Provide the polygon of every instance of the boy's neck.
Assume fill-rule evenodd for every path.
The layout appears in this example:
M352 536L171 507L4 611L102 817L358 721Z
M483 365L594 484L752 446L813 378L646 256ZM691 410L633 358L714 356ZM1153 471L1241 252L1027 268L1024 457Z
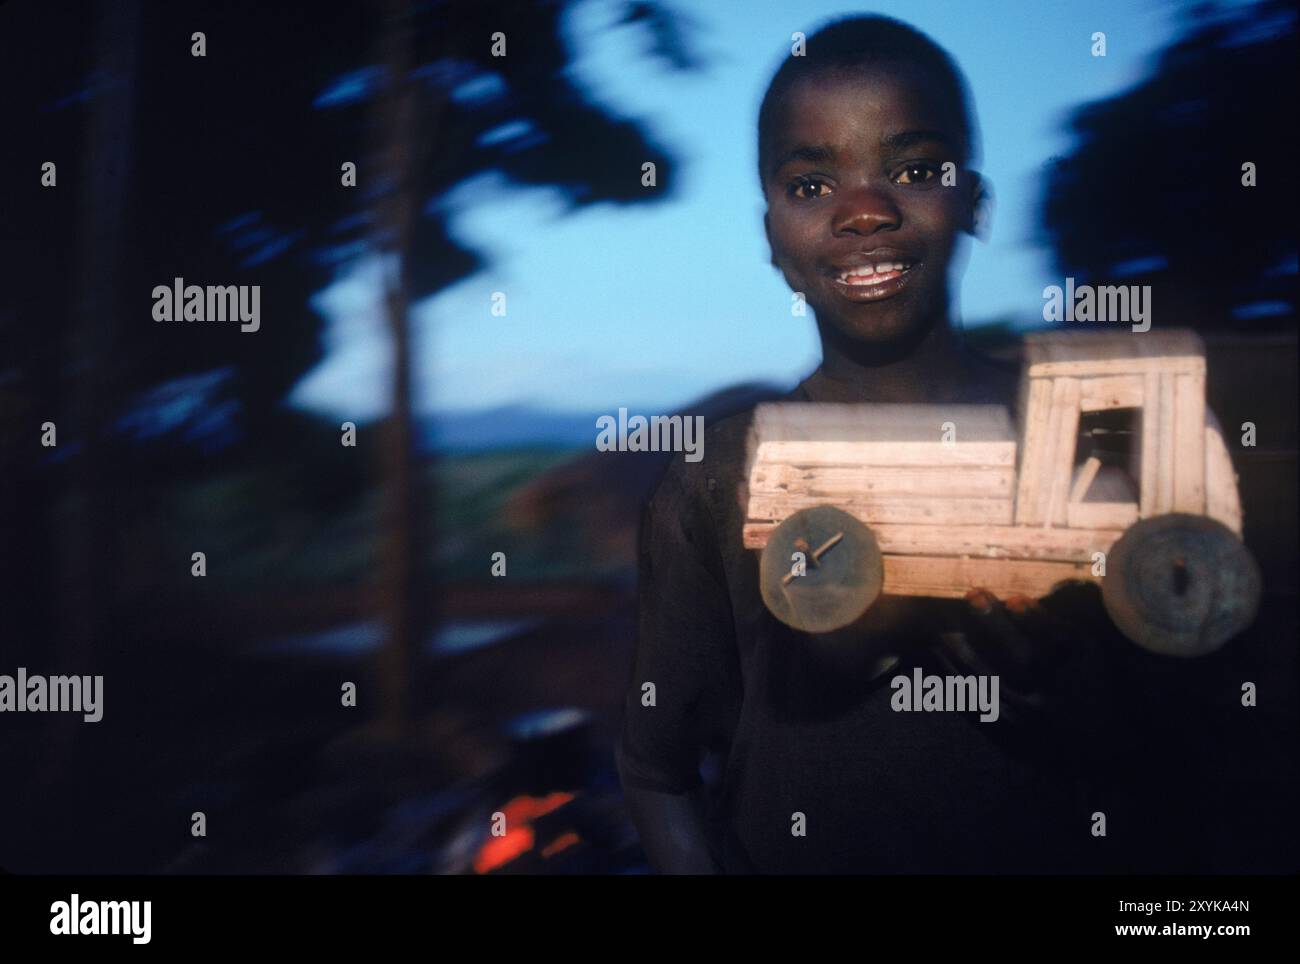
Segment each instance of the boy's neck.
M945 317L916 339L906 344L876 349L853 343L819 326L823 353L823 363L808 381L830 400L880 402L926 402L959 401L969 396L971 371Z

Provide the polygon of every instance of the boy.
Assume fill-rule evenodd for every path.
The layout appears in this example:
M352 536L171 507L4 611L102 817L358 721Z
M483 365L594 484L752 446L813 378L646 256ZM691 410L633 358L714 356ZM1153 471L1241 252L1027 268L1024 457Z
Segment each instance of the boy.
M744 439L752 412L710 426L701 463L674 460L646 507L641 524L638 641L617 757L630 808L653 866L663 872L1066 872L1080 868L1089 833L1072 755L1059 753L1045 735L1036 755L1013 710L1044 649L1032 630L1044 612L1032 606L1022 621L986 593L972 593L969 613L985 630L963 636L950 603L885 596L856 624L829 637L797 633L770 616L760 599L757 554L742 547ZM981 232L988 196L974 164L979 141L961 75L948 56L926 36L892 19L870 17L838 21L809 38L804 57L789 57L775 76L759 111L759 162L772 262L814 310L823 351L823 364L785 399L822 402L1011 403L1016 376L964 354L949 329L949 273L959 236ZM890 678L918 666L927 670L1002 674L1003 723L982 726L960 713L893 713ZM701 781L700 761L717 763L712 789Z

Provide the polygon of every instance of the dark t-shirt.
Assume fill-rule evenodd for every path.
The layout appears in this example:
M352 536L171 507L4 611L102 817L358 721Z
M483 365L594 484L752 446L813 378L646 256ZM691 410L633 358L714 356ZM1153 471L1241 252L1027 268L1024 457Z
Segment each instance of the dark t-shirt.
M745 442L753 409L708 427L701 462L675 457L642 516L639 565L639 634L620 750L625 781L647 789L680 794L701 784L700 758L716 761L717 777L708 796L717 857L729 872L1015 872L1080 870L1089 832L1088 803L1076 769L1064 755L1028 752L1005 732L1013 723L977 721L970 713L893 711L890 681L897 674L944 672L935 656L935 627L960 630L934 611L954 604L884 597L875 604L900 610L889 633L873 638L815 636L794 631L771 616L759 596L758 551L743 548ZM782 401L847 401L819 371ZM654 706L642 705L645 682L654 682ZM1006 384L991 387L987 401L1005 400Z

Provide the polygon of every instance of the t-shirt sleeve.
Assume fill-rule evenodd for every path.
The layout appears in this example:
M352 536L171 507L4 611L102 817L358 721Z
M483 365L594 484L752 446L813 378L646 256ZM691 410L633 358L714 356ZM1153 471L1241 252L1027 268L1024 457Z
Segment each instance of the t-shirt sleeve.
M712 515L698 485L694 485L679 454L642 510L638 542L638 612L636 650L625 698L623 733L617 750L623 784L668 793L684 793L702 782L699 769L701 751L708 741L708 722L714 715L720 660L734 648L734 622Z

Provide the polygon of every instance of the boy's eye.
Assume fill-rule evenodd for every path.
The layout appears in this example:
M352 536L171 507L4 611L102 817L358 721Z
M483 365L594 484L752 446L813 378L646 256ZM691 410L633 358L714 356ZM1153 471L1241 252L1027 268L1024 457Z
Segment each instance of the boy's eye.
M902 166L894 181L900 184L919 184L928 182L939 176L939 172L936 165L926 162L912 162Z
M829 193L830 187L823 181L812 177L802 176L794 179L788 187L788 192L791 196L803 199L813 199L824 196Z

